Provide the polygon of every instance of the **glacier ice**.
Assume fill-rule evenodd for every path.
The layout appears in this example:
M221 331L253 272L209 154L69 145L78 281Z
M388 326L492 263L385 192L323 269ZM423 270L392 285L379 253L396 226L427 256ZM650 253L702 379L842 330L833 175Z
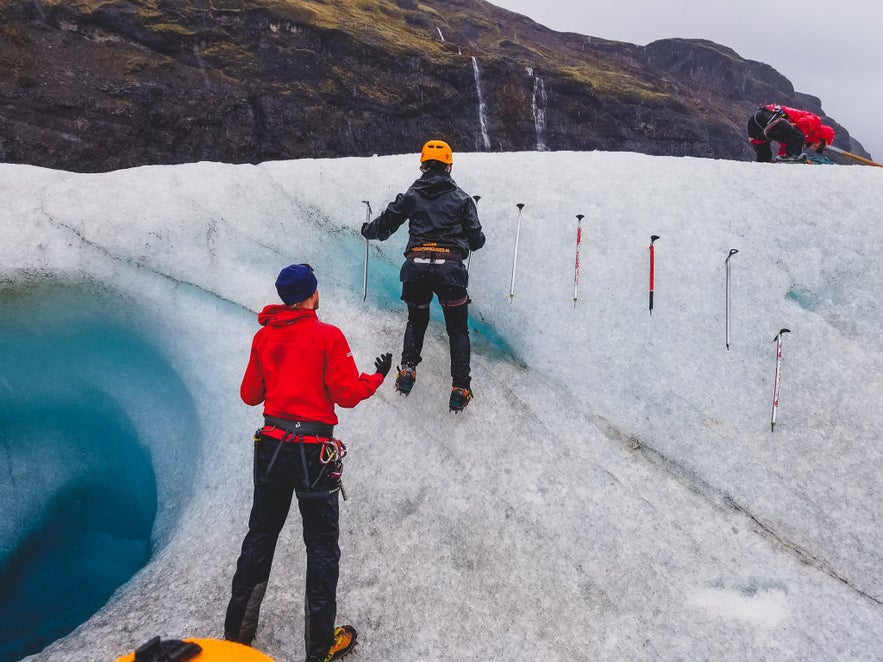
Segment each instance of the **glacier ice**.
M375 398L342 415L338 432L351 448L344 480L350 499L342 506L342 568L339 619L359 627L361 660L714 659L876 659L883 632L881 560L881 307L875 291L882 269L879 171L854 167L794 167L618 153L455 154L454 177L466 191L482 195L479 210L489 243L471 261L475 400L461 417L447 413L447 344L436 308L416 389L406 400L386 384ZM110 308L132 305L131 325L181 385L178 395L164 398L165 380L114 385L103 392L138 432L145 433L162 417L151 452L159 499L151 560L81 627L35 656L33 660L109 660L154 636L220 636L229 586L250 503L250 436L261 414L238 401L238 387L259 308L275 299L273 281L281 266L303 260L315 266L322 293L321 318L342 327L363 370L380 350L398 352L405 320L397 279L405 232L372 247L368 302L361 301L363 199L379 209L418 176L416 155L375 158L276 162L256 166L203 163L85 175L0 165L0 280L5 288L58 287L109 291ZM296 511L280 542L255 646L280 660L301 654L303 559ZM788 326L777 430L769 432L775 333ZM724 260L733 247L732 349L724 348ZM524 203L517 295L508 297L517 203ZM647 314L647 244L657 233L655 312ZM572 304L575 214L583 219L579 303ZM12 473L8 459L0 459L5 511ZM175 460L192 458L188 471Z

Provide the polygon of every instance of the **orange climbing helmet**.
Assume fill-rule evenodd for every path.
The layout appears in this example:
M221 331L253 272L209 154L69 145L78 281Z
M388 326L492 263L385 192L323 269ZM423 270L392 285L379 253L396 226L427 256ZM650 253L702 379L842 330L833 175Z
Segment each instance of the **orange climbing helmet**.
M145 644L127 655L118 658L115 662L133 662L167 660L187 660L191 662L275 662L272 658L246 645L229 641L210 639L160 640L160 637L155 637Z
M423 163L427 161L433 160L441 162L447 165L452 165L453 160L451 147L446 142L439 140L429 140L423 147L421 153L420 162Z

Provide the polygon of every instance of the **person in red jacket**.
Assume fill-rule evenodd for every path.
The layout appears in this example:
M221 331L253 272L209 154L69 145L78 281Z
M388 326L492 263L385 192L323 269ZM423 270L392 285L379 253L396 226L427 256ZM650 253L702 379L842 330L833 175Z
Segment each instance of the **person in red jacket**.
M345 446L334 437L335 405L351 408L374 394L391 368L391 352L376 357L374 374L359 373L344 335L337 327L318 321L319 295L316 278L310 265L298 264L283 268L275 284L283 304L268 304L257 317L261 327L253 338L250 356L240 389L241 399L248 405L264 404L264 426L255 434L253 503L246 535L237 564L225 620L225 639L250 645L255 636L260 607L267 585L278 536L286 519L294 495L297 499L302 519L307 558L305 606L305 642L307 662L336 660L352 650L357 634L351 626L334 627L340 554L338 497Z
M773 158L771 140L780 144L777 160L784 161L805 161L804 148L808 146L820 154L832 143L835 135L832 127L823 124L819 116L811 112L773 104L768 104L757 109L748 120L749 142L755 150L758 162L771 162Z

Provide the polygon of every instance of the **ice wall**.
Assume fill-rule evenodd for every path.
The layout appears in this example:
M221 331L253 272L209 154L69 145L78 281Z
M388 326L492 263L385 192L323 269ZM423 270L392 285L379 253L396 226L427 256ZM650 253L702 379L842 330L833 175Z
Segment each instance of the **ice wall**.
M873 169L768 165L621 154L456 154L454 176L468 193L481 195L480 212L489 244L471 260L475 399L462 416L447 413L447 345L436 309L414 393L404 400L387 383L377 397L342 415L338 432L351 447L344 479L351 499L343 506L343 562L339 617L362 631L359 660L709 659L876 659L883 628L879 515L881 502L881 313L873 290L881 272L880 175ZM273 280L282 265L308 260L319 274L323 319L343 327L363 370L380 351L398 351L405 319L396 281L405 232L373 247L369 301L361 302L362 199L379 209L418 176L416 156L267 163L260 166L197 165L143 168L102 175L77 175L1 165L0 279L14 286L37 281L113 284L145 314L138 326L166 357L194 402L193 419L181 423L193 436L168 438L164 455L194 455L191 493L176 510L175 525L146 567L85 625L34 660L108 659L154 636L220 636L228 588L250 503L250 435L261 416L238 401L237 390L259 307L274 299ZM302 643L302 552L295 512L280 544L256 646L279 659L298 659ZM768 432L775 332L788 326L778 430ZM730 352L724 348L723 267L733 246L734 322ZM584 213L579 303L572 305L575 214ZM517 294L508 296L518 202L524 203ZM655 313L647 315L647 244L657 233Z

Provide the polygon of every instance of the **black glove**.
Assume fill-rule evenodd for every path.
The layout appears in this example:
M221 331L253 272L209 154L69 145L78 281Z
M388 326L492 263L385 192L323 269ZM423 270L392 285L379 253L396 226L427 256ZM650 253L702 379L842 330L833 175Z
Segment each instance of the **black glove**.
M481 249L485 244L486 238L482 231L479 230L477 233L468 238L468 242L470 251L475 251Z
M392 361L392 357L391 353L386 353L379 356L375 359L375 364L376 372L384 376L384 377L390 372Z
M366 222L362 224L361 229L361 234L366 238L368 238L367 232L370 224Z

